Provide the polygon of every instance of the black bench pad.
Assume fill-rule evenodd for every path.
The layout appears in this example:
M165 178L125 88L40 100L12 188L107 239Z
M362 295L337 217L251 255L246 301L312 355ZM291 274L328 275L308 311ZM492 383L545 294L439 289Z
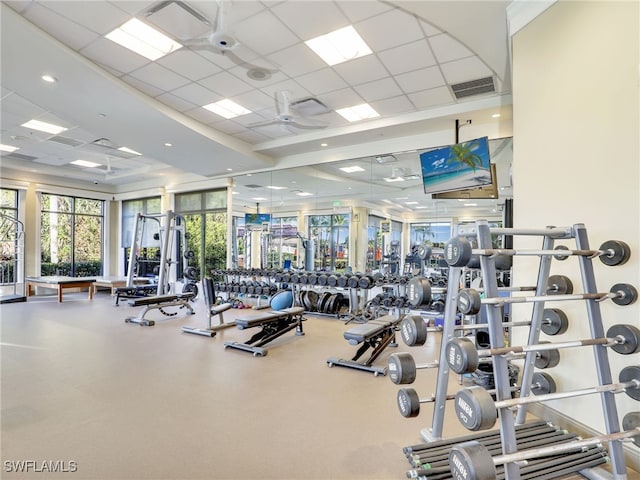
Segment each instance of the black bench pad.
M138 298L130 300L128 304L135 307L140 306L155 305L179 301L187 301L194 297L194 292L185 292L187 293L175 294L171 294Z
M292 307L285 309L265 312L241 318L237 318L235 321L236 326L240 329L244 329L256 327L263 325L267 323L273 322L288 318L296 315L300 315L304 313L304 307Z

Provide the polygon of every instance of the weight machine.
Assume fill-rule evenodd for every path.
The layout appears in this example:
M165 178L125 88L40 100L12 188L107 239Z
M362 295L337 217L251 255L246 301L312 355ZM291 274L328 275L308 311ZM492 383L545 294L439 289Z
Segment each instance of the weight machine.
M23 223L13 217L0 213L0 304L22 302L26 301L24 277L24 227Z

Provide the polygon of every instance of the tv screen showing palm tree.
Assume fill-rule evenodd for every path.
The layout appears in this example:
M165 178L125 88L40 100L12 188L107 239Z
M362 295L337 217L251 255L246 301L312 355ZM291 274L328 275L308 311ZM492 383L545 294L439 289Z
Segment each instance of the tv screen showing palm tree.
M492 184L491 165L487 136L469 141L427 151L420 154L420 159L424 190L425 194L431 194L479 187Z

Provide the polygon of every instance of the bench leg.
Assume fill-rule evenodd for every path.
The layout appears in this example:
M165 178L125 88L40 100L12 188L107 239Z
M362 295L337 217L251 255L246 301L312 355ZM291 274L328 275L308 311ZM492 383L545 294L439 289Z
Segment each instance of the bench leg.
M57 287L57 294L58 302L61 303L62 301L62 285L59 284Z

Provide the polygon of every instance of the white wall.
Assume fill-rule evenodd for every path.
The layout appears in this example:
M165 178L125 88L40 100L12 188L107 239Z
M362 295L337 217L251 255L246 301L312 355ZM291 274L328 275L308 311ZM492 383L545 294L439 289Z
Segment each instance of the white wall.
M516 227L568 226L578 223L585 223L591 247L596 248L607 239L625 240L631 247L632 257L625 266L608 267L595 260L594 265L598 290L607 292L614 283L630 283L640 289L639 110L640 64L639 30L640 2L559 1L513 36L514 182L514 221ZM597 384L593 351L591 346L561 351L561 364L551 371L558 384L558 391L572 390ZM592 396L549 402L549 406L600 432L605 430L599 395ZM547 304L564 309L572 326L562 339L588 338L590 334L584 301ZM623 308L605 300L601 305L605 330L617 323L640 325L640 302ZM536 278L538 261L518 257L514 265L515 285L530 284ZM568 275L573 281L576 292L584 291L576 258L553 263L551 273ZM640 364L640 354L624 356L609 352L614 382L623 366ZM638 403L623 393L615 397L620 418L627 412L638 410ZM515 248L539 248L542 242L539 238L515 238ZM514 344L526 343L526 332L514 334ZM515 315L529 316L530 308L513 308Z

